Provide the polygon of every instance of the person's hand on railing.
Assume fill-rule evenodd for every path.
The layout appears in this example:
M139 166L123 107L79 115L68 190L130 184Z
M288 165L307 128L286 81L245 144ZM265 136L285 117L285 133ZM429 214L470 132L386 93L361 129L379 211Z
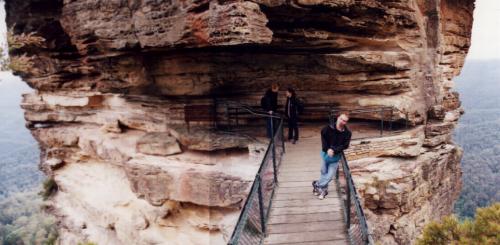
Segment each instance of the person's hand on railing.
M333 157L334 153L333 149L329 149L328 148L327 153L329 157Z
M271 110L267 112L271 115L273 114L273 111Z

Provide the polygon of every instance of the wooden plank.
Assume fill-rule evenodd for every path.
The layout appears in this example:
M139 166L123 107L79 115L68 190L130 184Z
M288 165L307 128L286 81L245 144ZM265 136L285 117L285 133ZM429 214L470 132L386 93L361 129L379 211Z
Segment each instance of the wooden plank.
M302 172L284 172L280 171L278 175L279 176L283 177L287 176L301 176L308 177L313 176L311 177L316 177L316 178L320 176L320 170L319 168L314 171Z
M313 195L312 192L302 192L300 193L283 193L275 195L275 199L273 200L301 200L314 199L318 199L318 197ZM338 193L335 191L330 191L328 195L325 198L325 199L332 198L338 199Z
M270 225L268 230L268 234L287 233L303 232L310 231L319 231L342 232L347 232L344 222L340 220L335 221L329 221L307 222L302 223L282 224L276 224Z
M307 180L306 181L299 179L295 180L290 180L284 181L286 180L280 181L278 183L278 188L282 188L299 187L310 187L310 188L312 192L312 179L311 181ZM336 190L336 184L334 180L332 180L329 184L329 190Z
M350 244L347 238L342 240L326 241L320 241L308 242L290 243L282 243L282 245L346 245Z
M276 215L295 214L306 214L315 213L336 212L340 212L341 210L341 206L337 204L327 204L325 205L313 206L291 207L273 208L271 212L271 215Z
M343 213L339 212L330 212L328 213L323 213L301 214L278 215L274 215L273 217L272 213L268 223L269 225L273 224L290 223L302 223L306 222L329 221L342 221L342 223L344 219L343 217Z
M332 232L316 231L314 232L302 232L283 234L270 234L265 240L265 244L279 244L288 243L309 242L319 241L336 240L346 240L346 234L339 232Z
M284 166L292 168L317 168L321 166L321 159L307 159L307 161L289 161L287 162L283 161L282 164ZM305 156L296 156L302 158ZM287 160L285 157L284 160Z
M306 186L302 187L280 187L276 189L276 193L290 193L307 192L311 192L312 194L312 185L311 185L307 187Z
M304 193L308 192L312 194L312 190L313 190L312 186L308 187L301 186L299 187L282 187L278 188L275 190L275 194L297 193ZM332 194L332 189L337 194L336 187L331 185L329 187L329 195Z
M278 172L278 176L285 177L294 177L298 176L311 177L311 176L317 178L320 176L320 170L319 168L314 171L302 172L284 172L280 171Z
M282 173L294 173L298 172L300 173L315 172L315 173L319 172L319 167L313 166L308 167L296 166L287 166L279 171Z
M297 182L295 181L309 182L309 184L312 188L311 182L318 179L320 175L319 172L317 174L309 176L278 176L278 182Z
M322 205L335 204L342 205L342 204L339 198L326 198L322 200L316 199L317 198L313 198L311 199L287 200L273 200L272 207L272 208L287 207L308 206L315 206Z
M279 187L311 187L312 189L312 182L310 181L304 181L286 182L287 181L281 182L280 180L279 185Z

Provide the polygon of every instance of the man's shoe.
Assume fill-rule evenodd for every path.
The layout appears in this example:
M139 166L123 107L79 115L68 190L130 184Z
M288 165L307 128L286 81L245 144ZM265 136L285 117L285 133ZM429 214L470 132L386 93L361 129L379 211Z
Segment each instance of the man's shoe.
M292 142L292 144L296 144L297 139L296 141L295 138Z
M317 181L313 181L312 183L313 187L313 195L317 196L321 193L320 192L317 186Z
M317 197L321 200L323 200L326 196L328 193L328 191L326 190L322 190L319 196Z

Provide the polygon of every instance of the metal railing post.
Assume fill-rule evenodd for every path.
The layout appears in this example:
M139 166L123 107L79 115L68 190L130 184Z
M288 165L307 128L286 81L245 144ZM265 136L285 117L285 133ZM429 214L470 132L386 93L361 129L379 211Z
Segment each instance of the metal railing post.
M268 118L269 121L270 119L271 136L271 141L274 141L274 120L272 116L271 116L269 117Z
M273 165L273 175L275 183L277 183L277 172L276 157L275 144L274 135L275 137L274 130L274 120L273 116L271 116L267 119L270 120L271 130L271 140L270 142L271 146L271 150Z
M277 183L278 183L277 172L276 156L275 147L274 140L272 143L271 141L272 147L272 156L273 166L273 170L274 182Z
M266 234L265 218L263 201L262 188L262 182L260 174L261 173L257 174L257 178L256 179L259 185L258 190L258 199L260 210L260 216L261 230L263 234Z
M342 161L344 172L344 176L346 183L346 220L347 228L349 229L351 225L350 221L351 219L351 191L349 187L350 186L349 183L350 179L348 175L349 173L347 170L347 164L344 157L342 155Z

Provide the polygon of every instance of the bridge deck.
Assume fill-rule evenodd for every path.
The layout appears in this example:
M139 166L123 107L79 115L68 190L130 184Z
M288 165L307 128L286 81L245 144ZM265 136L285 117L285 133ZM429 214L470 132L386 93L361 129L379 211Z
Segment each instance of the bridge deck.
M348 244L346 229L343 217L342 204L336 190L335 180L330 181L329 192L325 199L320 200L312 194L312 187L311 182L319 177L319 172L321 160L320 155L320 147L321 142L319 137L313 137L311 138L301 138L295 145L291 144L287 144L287 151L281 163L279 177L279 187L277 187L268 223L268 235L263 244Z

